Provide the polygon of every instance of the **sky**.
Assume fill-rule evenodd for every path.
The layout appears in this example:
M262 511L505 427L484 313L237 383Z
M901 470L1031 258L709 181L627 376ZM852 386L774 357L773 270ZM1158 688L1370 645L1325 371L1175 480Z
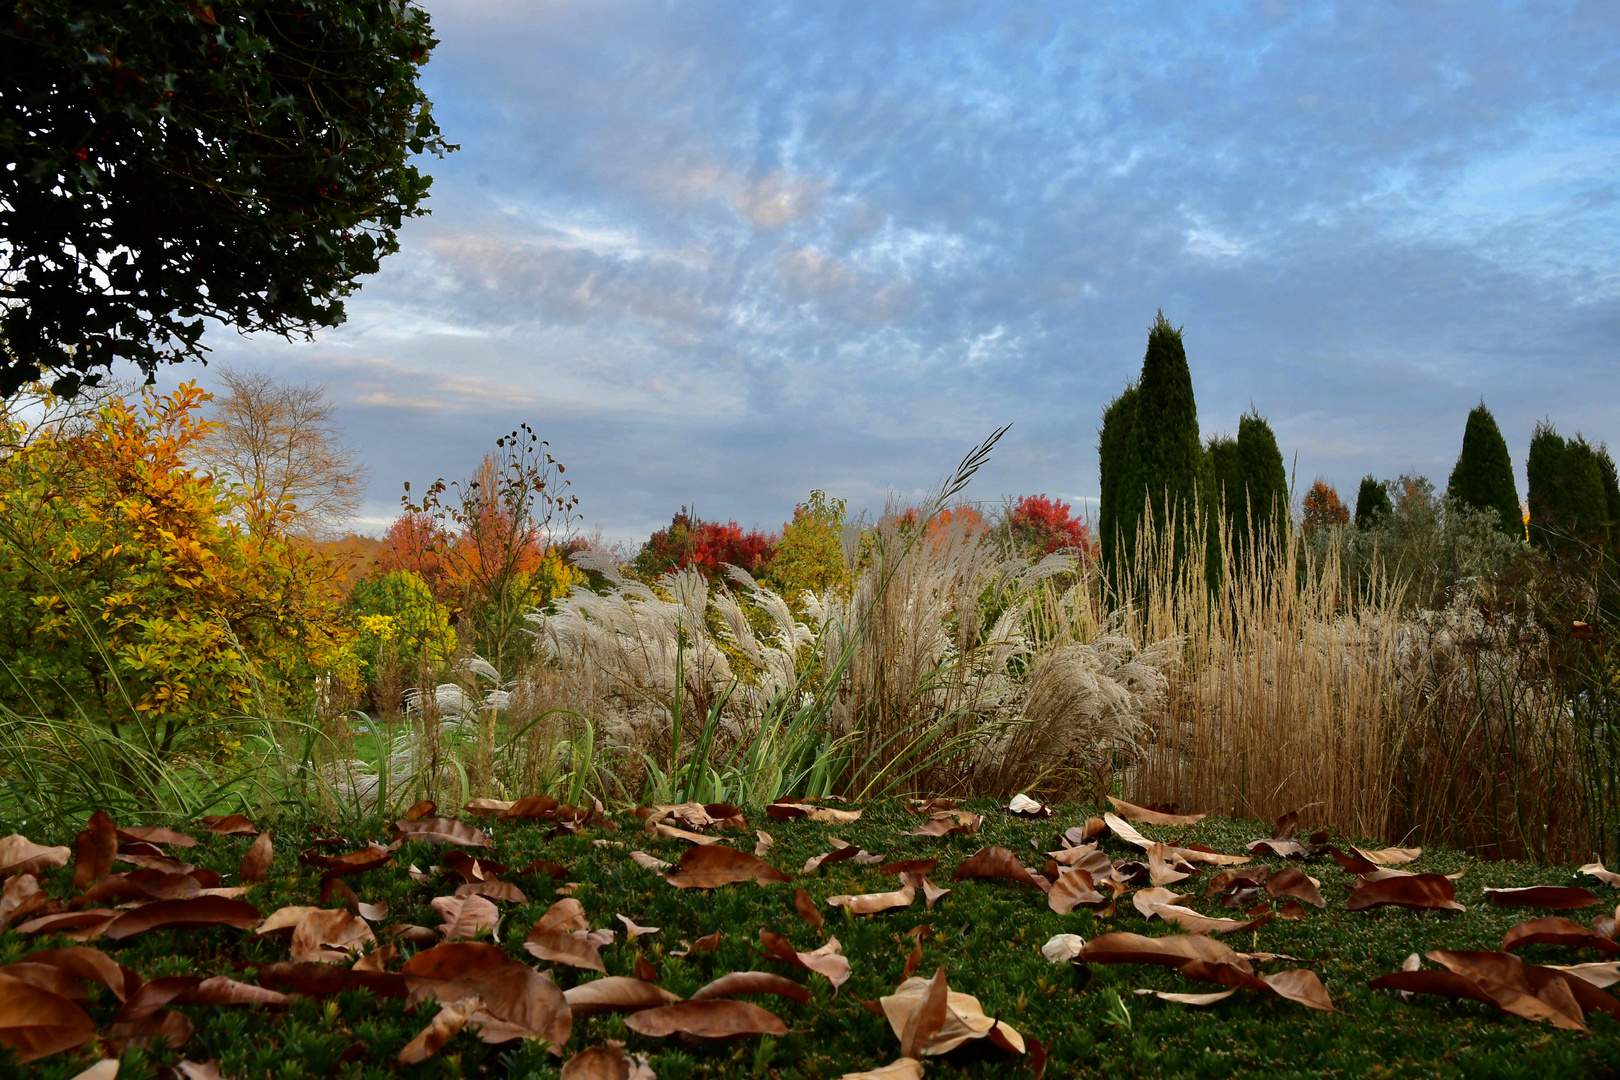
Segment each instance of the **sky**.
M349 301L349 322L306 343L210 329L213 361L325 384L370 475L360 530L378 533L398 511L402 483L468 475L497 436L527 421L566 465L586 526L637 541L687 505L701 516L776 530L813 487L867 510L924 493L996 426L1014 425L969 492L979 501L1040 492L1086 507L1097 491L1096 432L1104 406L1137 372L1156 310L1182 326L1204 435L1231 433L1251 406L1271 422L1299 490L1324 477L1350 499L1361 476L1419 471L1445 484L1471 407L1484 398L1504 431L1523 488L1523 457L1537 420L1620 444L1620 4L1598 3L1170 3L860 2L620 3L613 0L427 0L440 43L422 77L454 154L423 163L434 178L429 216L407 223L398 253ZM194 365L164 373L164 382L213 376Z

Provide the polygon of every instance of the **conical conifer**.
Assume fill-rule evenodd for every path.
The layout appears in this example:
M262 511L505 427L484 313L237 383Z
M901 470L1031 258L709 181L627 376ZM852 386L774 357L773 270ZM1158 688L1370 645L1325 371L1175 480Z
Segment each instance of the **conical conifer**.
M1524 532L1520 506L1511 462L1505 441L1490 411L1482 402L1468 414L1461 452L1448 482L1447 494L1465 505L1497 514L1501 530L1509 535L1522 538Z
M1160 310L1149 334L1130 437L1130 472L1120 500L1121 515L1141 516L1145 500L1151 500L1154 517L1161 527L1173 516L1177 523L1176 552L1185 551L1183 536L1195 509L1192 504L1204 464L1192 383L1180 329L1172 325Z
M1098 448L1100 492L1098 525L1104 571L1114 576L1119 564L1117 547L1123 541L1128 551L1134 532L1134 518L1121 515L1121 496L1130 468L1130 452L1131 432L1137 400L1137 387L1133 382L1110 403L1104 413Z
M1237 446L1240 470L1247 500L1247 507L1233 506L1234 520L1244 520L1242 532L1246 542L1251 533L1257 537L1285 530L1291 510L1286 470L1275 436L1267 421L1252 410L1240 419Z

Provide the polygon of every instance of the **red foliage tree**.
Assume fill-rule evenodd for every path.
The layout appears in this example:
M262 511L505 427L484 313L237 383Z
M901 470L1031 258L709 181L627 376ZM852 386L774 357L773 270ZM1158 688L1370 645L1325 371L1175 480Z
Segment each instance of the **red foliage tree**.
M695 517L684 507L672 517L670 525L655 532L643 546L632 564L637 573L647 578L653 578L674 569L694 566L712 580L718 579L725 563L733 564L757 576L766 570L775 556L776 535L758 529L744 531L737 522L708 522Z
M1007 520L1007 525L1015 545L1020 552L1046 554L1062 550L1072 550L1087 558L1090 552L1090 539L1087 524L1073 517L1070 505L1049 498L1044 494L1023 496L1015 505Z
M1335 488L1318 479L1304 498L1302 504L1303 529L1307 536L1322 528L1343 525L1349 521L1350 509L1342 502Z

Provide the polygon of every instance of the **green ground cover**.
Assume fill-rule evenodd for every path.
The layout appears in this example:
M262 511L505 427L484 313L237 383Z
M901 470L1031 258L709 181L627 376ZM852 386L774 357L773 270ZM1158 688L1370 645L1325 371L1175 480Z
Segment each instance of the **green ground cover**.
M601 953L610 975L632 975L638 955L653 964L666 988L684 997L720 974L756 968L802 982L813 996L808 1005L773 997L749 998L779 1015L792 1030L786 1036L703 1043L639 1036L615 1013L576 1018L567 1054L616 1038L648 1057L660 1080L715 1076L830 1077L887 1064L900 1054L889 1024L859 1004L893 992L913 943L906 931L927 922L919 975L946 966L951 989L978 996L986 1011L1050 1048L1047 1076L1362 1076L1572 1077L1613 1075L1620 1066L1620 1024L1589 1011L1587 1032L1557 1030L1473 1003L1368 989L1367 981L1397 969L1407 954L1435 949L1498 949L1508 928L1546 911L1492 906L1484 886L1582 883L1612 902L1620 892L1563 869L1481 862L1445 851L1427 850L1412 870L1466 872L1456 889L1466 913L1343 909L1352 878L1326 856L1307 863L1329 905L1298 922L1279 920L1225 939L1234 949L1289 954L1312 962L1259 964L1261 972L1304 966L1318 973L1339 1012L1331 1015L1245 990L1205 1010L1135 996L1135 988L1196 992L1218 989L1156 966L1094 965L1086 972L1043 959L1039 947L1055 934L1127 931L1155 936L1178 931L1143 918L1125 898L1108 920L1084 910L1058 916L1034 888L1000 880L950 881L952 868L984 845L1004 845L1038 869L1056 834L1101 810L1068 805L1050 819L1023 820L992 804L965 804L986 816L978 836L900 836L920 820L897 803L870 805L853 825L776 820L749 809L748 823L774 837L768 861L796 875L793 884L730 884L714 890L676 889L628 857L635 848L674 863L688 844L644 835L634 815L616 814L621 829L550 837L549 823L493 824L493 857L516 869L540 858L563 864L592 925L621 931ZM401 1048L428 1024L436 1009L348 990L326 1000L296 998L287 1009L179 1006L196 1028L185 1047L125 1050L120 1080L160 1077L174 1062L219 1060L224 1076L557 1076L561 1061L536 1044L487 1045L465 1031L426 1064L402 1069L394 1063ZM954 890L926 913L920 895L910 907L862 917L821 908L853 971L836 995L824 978L767 957L759 946L760 928L787 935L800 951L822 946L825 937L794 912L793 889L802 885L819 905L830 895L892 890L894 877L848 861L800 875L804 860L830 850L833 836L896 859L938 856L933 881ZM92 942L143 977L222 973L252 983L254 966L288 959L288 942L225 927L157 929L122 941ZM348 878L362 901L390 903L389 920L437 927L432 897L452 894L458 878L418 884L405 870L443 862L444 848L417 841L400 846L393 865ZM275 827L275 853L268 879L248 896L265 915L286 904L319 904L319 871L298 863L306 822ZM926 1063L928 1076L1030 1076L1030 1061L979 1041ZM524 960L523 937L557 897L553 878L511 873L530 902L504 906L499 939L510 956ZM1226 818L1186 826L1138 826L1146 835L1235 852L1270 828ZM251 838L214 836L183 822L200 839L185 859L233 876ZM6 1072L66 1080L93 1062L94 1044ZM11 931L0 934L0 964L72 942ZM1603 957L1562 947L1533 946L1518 951L1527 962L1571 963ZM109 1023L118 1003L97 986L86 1007L101 1027ZM676 958L681 941L720 933L718 949ZM46 874L46 891L67 898L72 865ZM558 965L551 974L564 989L598 975ZM390 839L380 823L343 829L348 840ZM661 932L626 941L618 913ZM1102 846L1116 862L1141 854L1111 837ZM1195 898L1188 903L1215 917L1239 914ZM71 843L71 836L33 836L37 842ZM1209 868L1187 883L1201 893ZM752 851L753 833L734 845Z

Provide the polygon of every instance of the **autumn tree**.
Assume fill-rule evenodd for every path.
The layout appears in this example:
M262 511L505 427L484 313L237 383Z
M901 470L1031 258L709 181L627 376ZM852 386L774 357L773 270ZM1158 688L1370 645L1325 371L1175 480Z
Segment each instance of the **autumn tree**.
M1006 515L1003 524L1014 551L1025 556L1039 556L1066 550L1082 559L1090 557L1090 537L1086 523L1075 517L1071 507L1062 501L1049 498L1044 494L1023 496L1014 503Z
M360 507L364 471L354 452L343 444L335 420L335 407L320 384L286 384L266 374L223 368L219 377L226 393L215 400L214 431L201 443L199 460L216 478L241 491L240 512L247 528L256 535L325 536L340 528Z
M1493 416L1482 401L1468 414L1461 451L1448 483L1447 494L1464 505L1496 514L1502 532L1523 540L1524 525L1511 461L1506 443Z
M17 711L85 717L119 731L139 724L160 753L178 749L188 735L201 729L211 750L228 750L231 735L211 722L266 704L273 710L308 715L317 683L329 676L351 685L357 673L341 605L319 552L275 537L255 537L231 522L234 498L190 460L211 426L200 414L206 394L188 383L170 395L108 401L88 430L53 429L0 463L0 699Z
M425 10L398 0L247 0L211 5L179 0L14 0L0 4L0 207L0 397L44 376L64 397L101 378L115 359L130 361L148 375L162 364L201 357L204 320L288 336L342 323L345 297L396 248L403 220L422 214L430 182L412 158L447 150L418 77L435 39Z
M826 493L818 489L812 491L805 502L796 505L791 522L785 523L768 571L769 584L792 604L806 591L818 593L846 588L849 577L844 546L844 528L848 505L844 499L829 499Z
M758 529L744 530L736 521L722 522L705 521L683 508L673 516L670 524L652 534L631 562L632 569L643 578L650 581L672 570L695 567L711 580L718 580L727 564L737 566L753 575L766 575L775 556L777 538Z
M1349 508L1342 502L1335 488L1323 480L1317 479L1304 497L1302 504L1302 527L1305 535L1310 536L1325 528L1339 527L1347 524L1350 518Z
M561 560L561 547L571 534L578 504L563 468L527 423L496 440L496 451L487 455L476 474L467 480L448 483L440 477L413 502L408 483L403 497L405 529L421 547L413 555L425 566L432 567L439 585L454 590L457 619L481 656L505 674L526 650L524 615L570 586L577 576Z

